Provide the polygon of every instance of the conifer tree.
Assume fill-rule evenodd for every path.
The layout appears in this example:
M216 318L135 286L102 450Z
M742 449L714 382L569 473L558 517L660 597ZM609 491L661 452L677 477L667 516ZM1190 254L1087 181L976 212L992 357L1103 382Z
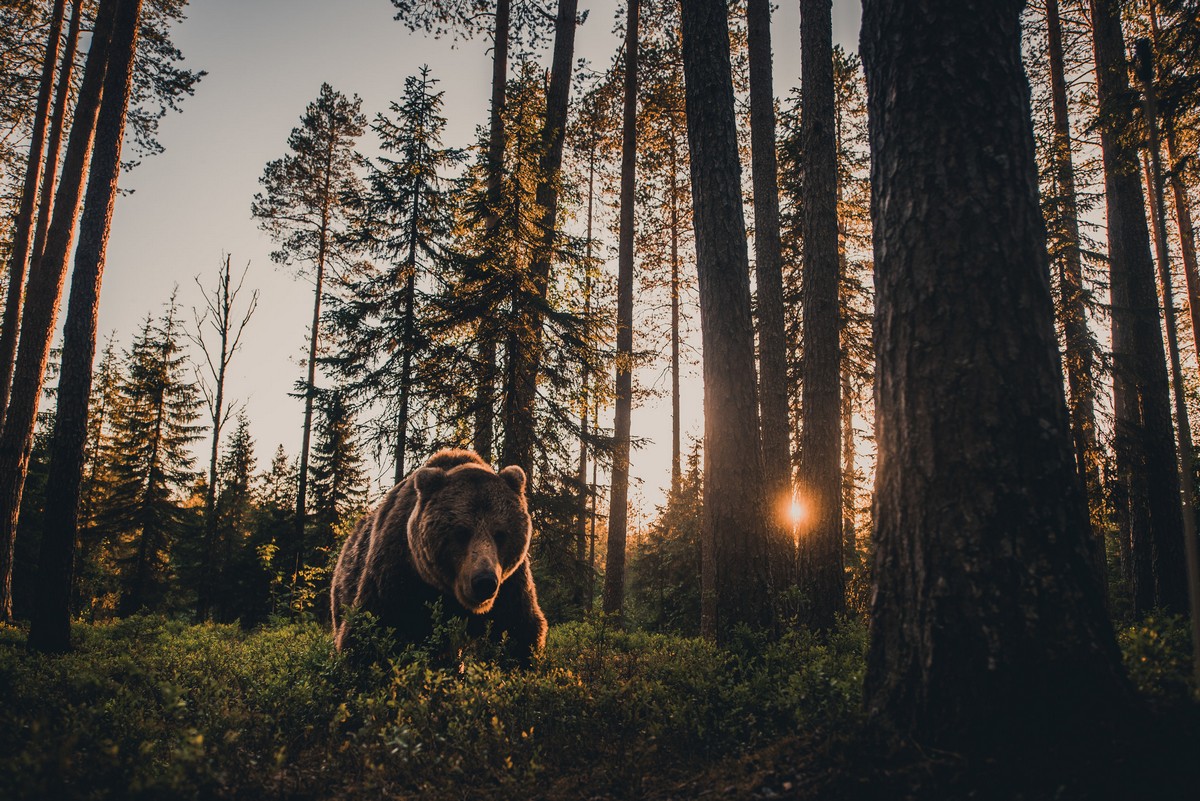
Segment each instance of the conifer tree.
M308 539L307 561L329 557L333 552L339 527L350 523L353 514L361 510L366 498L367 482L364 459L360 451L355 418L339 391L332 391L322 398L322 415L317 428L317 439L313 456L314 513L312 530Z
M875 718L924 743L950 745L960 752L994 754L999 747L1026 754L1119 720L1133 703L1092 563L1086 504L1077 472L1055 343L1044 229L1039 209L1027 83L1020 57L1020 0L922 4L893 0L865 0L862 47L869 89L878 316L877 320L879 468L876 485L876 560L865 700Z
M1139 616L1158 606L1181 612L1187 608L1179 473L1172 428L1168 382L1150 243L1136 150L1130 138L1133 123L1132 112L1136 99L1131 93L1119 4L1114 0L1091 0L1101 139L1105 175L1112 315L1114 444L1119 485L1118 520L1127 528L1132 558L1134 609Z
M112 537L121 579L121 596L117 613L126 616L152 605L162 593L170 568L169 552L187 523L181 504L196 480L195 459L191 447L202 431L196 423L201 404L183 348L186 337L174 297L158 320L147 318L127 354L112 426L113 440L121 444L113 452L111 489L98 516Z
M271 255L277 263L296 266L304 274L312 273L314 282L314 304L310 330L306 378L300 389L305 402L296 501L294 553L298 570L306 519L309 453L316 388L316 366L320 340L320 325L327 270L348 267L355 253L342 235L348 225L349 200L360 193L354 142L364 132L365 118L360 111L361 101L357 96L347 98L328 84L322 84L317 98L308 107L288 139L289 154L268 163L260 180L265 190L255 196L251 212L281 247Z
M394 483L402 482L411 460L415 413L422 396L421 368L429 359L427 324L423 321L430 283L454 269L457 252L452 240L457 202L448 174L463 159L462 151L442 145L446 119L442 116L443 94L425 66L418 75L406 78L402 101L390 105L392 116L377 115L372 126L384 154L369 165L364 192L356 204L355 234L385 266L354 277L332 298L329 318L337 349L327 362L340 378L344 402L371 417L366 421L380 450L390 449L394 457Z
M772 624L769 546L761 462L756 446L760 438L745 223L741 200L741 169L738 159L727 3L716 0L690 0L682 6L682 39L691 168L704 359L705 409L701 629L705 635L725 642L739 624L764 629Z
M265 613L264 604L255 602L267 585L266 573L261 567L252 539L256 497L253 472L255 464L254 445L245 411L240 409L218 465L216 505L216 537L211 544L214 553L211 582L214 587L215 615L218 620L228 622L241 617L245 623ZM201 579L209 580L208 574L202 574Z
M79 239L76 250L67 316L64 326L64 357L57 395L55 432L52 443L51 472L47 490L48 511L40 558L38 602L31 623L30 644L42 651L63 651L69 647L69 608L84 453L100 290L120 171L143 0L124 0L115 20L96 131Z
M800 586L810 605L808 624L822 630L831 629L844 607L844 576L842 532L842 471L840 447L841 387L840 365L839 254L837 208L837 155L830 0L801 0L802 98L801 125L804 139L803 290L803 342L800 377L802 388L801 428L798 440L799 466L799 493L805 512L798 539Z
M636 156L637 141L636 120L638 80L639 26L640 0L626 0L625 36L623 60L623 97L618 259L614 444L603 609L605 613L621 615L624 603L625 564L628 516L628 494L631 441L633 350L633 304Z

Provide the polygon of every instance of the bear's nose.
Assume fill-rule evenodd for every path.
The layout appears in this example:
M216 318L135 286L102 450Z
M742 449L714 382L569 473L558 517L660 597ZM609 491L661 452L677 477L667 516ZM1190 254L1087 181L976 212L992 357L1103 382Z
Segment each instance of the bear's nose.
M498 580L493 571L482 571L477 573L472 577L471 584L472 592L477 600L482 601L491 598L496 592L498 585Z

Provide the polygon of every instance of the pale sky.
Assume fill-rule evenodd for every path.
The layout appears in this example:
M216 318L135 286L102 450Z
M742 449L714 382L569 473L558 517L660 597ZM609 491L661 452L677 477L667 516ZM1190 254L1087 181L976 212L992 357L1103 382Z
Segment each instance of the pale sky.
M259 306L231 368L227 397L246 403L261 466L281 442L293 457L299 448L303 404L288 396L301 370L312 306L312 285L270 262L271 242L250 217L250 204L265 163L284 155L287 136L323 81L347 95L360 94L369 119L399 96L405 78L427 63L444 90L448 145L467 146L488 114L490 55L486 39L455 43L410 33L394 17L389 0L194 0L174 37L190 68L209 72L180 113L163 120L159 139L166 149L122 178L122 187L135 193L117 200L100 307L101 338L115 329L119 346L126 347L147 312L158 313L176 285L183 308L201 304L193 276L211 286L222 252L231 252L235 266L251 265L246 285L260 290ZM670 397L662 397L633 410L633 435L649 443L632 454L633 506L659 503L670 478ZM798 4L784 0L774 15L775 93L781 98L799 83ZM618 45L611 24L622 4L614 0L579 4L592 13L577 35L577 55L605 67ZM834 0L834 37L850 51L858 50L859 0ZM682 388L684 439L701 436L702 391L695 368ZM199 443L197 454L207 454L208 444Z

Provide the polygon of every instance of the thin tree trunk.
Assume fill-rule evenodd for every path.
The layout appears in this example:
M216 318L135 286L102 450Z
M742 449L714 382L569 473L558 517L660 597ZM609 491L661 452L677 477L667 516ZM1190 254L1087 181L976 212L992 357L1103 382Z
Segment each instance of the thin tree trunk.
M531 271L534 290L543 303L547 298L554 252L558 241L558 191L567 121L577 19L577 0L559 0L549 84L547 90L547 108L541 136L540 174L535 196L536 201L543 211L541 221L541 242L534 255ZM521 465L531 477L535 442L537 379L541 365L544 318L539 310L522 306L517 311L517 329L511 341L509 358L512 381L506 396L504 463Z
M394 484L400 484L406 475L406 453L408 448L409 406L412 382L411 369L412 352L415 346L415 317L417 250L420 196L417 192L413 198L411 215L409 223L409 252L407 258L408 271L404 291L404 316L403 351L401 370L401 380L397 426L396 461L394 476Z
M624 70L624 94L619 222L616 351L614 445L603 608L604 613L620 616L623 612L628 511L628 496L632 394L632 322L634 251L634 221L636 150L636 118L638 74L639 26L640 0L627 0Z
M488 215L485 221L486 239L491 240L499 221L495 211L499 205L503 174L504 154L506 143L503 115L505 110L510 18L510 0L498 0L495 14L493 67L491 93L490 129L487 158L487 185ZM478 345L479 371L474 408L475 424L473 448L486 462L492 460L495 422L495 392L497 349L494 324L484 319L479 325L480 341Z
M760 441L748 261L735 121L727 5L723 0L690 0L682 4L682 39L703 348L704 411L705 415L701 573L701 632L724 643L738 625L768 629L772 624L769 534L759 449L754 445Z
M1061 305L1058 310L1065 340L1065 362L1069 391L1069 410L1078 468L1083 479L1092 521L1100 521L1103 515L1103 492L1100 480L1100 457L1097 441L1094 406L1094 356L1088 327L1084 293L1081 244L1075 173L1072 158L1072 143L1058 0L1047 0L1048 55L1054 126L1051 149L1059 195L1061 224ZM1095 539L1098 571L1105 576L1105 544L1102 530L1097 527Z
M587 552L588 502L590 494L587 478L589 423L591 400L591 375L586 361L581 370L582 401L580 419L579 460L578 482L579 490L577 516L577 533L576 554L578 562L582 567ZM589 149L586 224L584 300L584 340L591 340L591 320L592 266L596 146ZM584 594L586 583L582 578L579 584L579 597Z
M1183 536L1179 498L1180 480L1171 416L1166 361L1163 347L1158 300L1136 150L1126 139L1132 123L1128 111L1130 89L1118 6L1114 0L1091 0L1098 98L1102 112L1101 145L1105 173L1110 269L1114 387L1114 446L1119 474L1128 497L1135 614L1142 615L1159 606L1179 614L1187 610L1187 592L1182 550Z
M326 260L328 229L327 213L323 218L318 249L317 268L314 293L314 302L305 392L304 418L298 477L295 526L294 533L296 550L294 571L292 579L293 585L297 580L304 560L306 511L309 455L315 394L315 376L319 334L320 315Z
M12 233L12 247L9 261L8 282L3 321L0 331L0 427L2 427L9 399L24 289L34 222L34 211L43 177L43 165L51 98L65 12L66 0L56 0L53 7L49 31L35 105L32 135L18 211Z
M12 391L0 441L0 621L11 620L12 558L21 499L30 456L38 406L41 396L53 330L57 316L85 178L87 174L107 63L108 45L118 0L102 0L97 18L64 162L62 183L56 195L53 217L43 257L32 265L24 306Z
M681 409L680 380L680 298L681 284L679 246L679 204L677 180L678 171L677 146L673 127L669 133L670 141L669 217L670 235L671 287L671 339L670 343L672 423L671 491L673 496L679 493L681 482Z
M842 532L840 438L840 339L836 129L833 84L831 0L801 0L803 174L805 198L802 228L804 265L803 308L803 345L800 370L802 384L799 491L806 513L799 527L799 583L809 605L807 624L819 630L830 630L846 605Z
M1152 200L1152 219L1174 394L1182 492L1182 515L1189 609L1193 649L1193 676L1200 687L1200 563L1197 552L1193 448L1175 316L1171 273L1166 236L1166 217L1157 106L1154 84L1154 59L1149 40L1137 41L1137 72L1142 85L1144 116L1148 140L1147 181Z
M35 604L28 644L42 652L63 652L70 648L69 626L75 544L77 536L80 493L95 348L99 295L121 163L120 158L129 102L142 0L123 0L114 25L91 166L74 265L64 336L63 361L58 387L55 423L52 440Z
M1044 226L1039 209L1027 85L1020 50L1022 0L930 4L864 0L862 49L868 82L872 154L872 213L875 232L878 468L876 486L875 571L865 698L871 715L924 742L972 753L1000 746L1056 743L1127 711L1132 702L1092 561L1087 509L1073 454L1052 316Z
M789 431L788 388L777 170L775 102L772 83L771 20L771 0L748 0L746 7L754 222L755 268L757 295L762 456L770 525L777 552L772 565L790 577L793 543L786 521L791 498L791 461Z
M852 556L857 555L857 535L855 521L855 498L856 494L855 471L855 441L853 419L853 412L855 400L848 369L842 368L842 417L841 421L842 441L842 523L845 553Z
M1175 207L1181 253L1187 285L1187 292L1194 344L1200 349L1200 270L1197 265L1195 235L1187 190L1184 179L1184 160L1178 156L1179 150L1176 137L1174 120L1168 114L1162 121L1168 161L1170 168L1168 172ZM1154 49L1157 51L1160 35L1155 1L1148 3Z
M55 96L54 107L46 148L44 175L42 181L32 249L29 257L34 264L39 261L45 248L46 239L52 215L62 139L73 83L73 76L83 12L83 0L74 0Z

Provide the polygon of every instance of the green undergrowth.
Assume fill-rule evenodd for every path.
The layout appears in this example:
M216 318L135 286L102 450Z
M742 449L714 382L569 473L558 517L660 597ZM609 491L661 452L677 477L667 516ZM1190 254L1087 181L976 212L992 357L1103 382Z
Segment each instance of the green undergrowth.
M439 631L440 642L381 661L362 656L387 652L386 637L365 634L354 659L334 654L327 631L314 624L279 624L247 633L234 626L197 625L139 616L113 624L77 626L75 652L53 658L28 653L19 629L0 629L0 798L465 798L637 796L647 780L660 781L757 748L798 731L857 726L866 635L862 624L848 623L824 642L800 632L769 644L750 637L725 650L698 639L622 631L597 621L552 628L545 652L528 671L500 665L491 655L458 650L454 631Z

